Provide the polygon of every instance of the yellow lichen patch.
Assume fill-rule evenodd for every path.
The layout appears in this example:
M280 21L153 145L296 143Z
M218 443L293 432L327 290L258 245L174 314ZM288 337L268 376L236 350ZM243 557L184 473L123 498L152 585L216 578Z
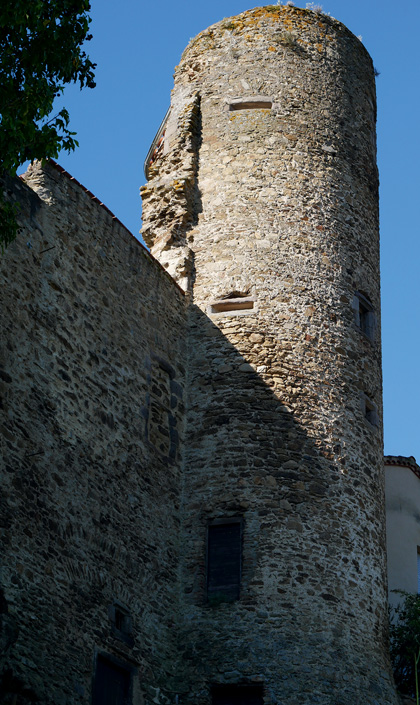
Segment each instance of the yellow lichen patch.
M314 17L314 13L307 9L274 5L269 5L245 12L237 16L226 18L212 28L205 30L189 43L188 49L194 48L198 51L216 47L215 37L226 32L236 35L240 34L247 40L256 40L251 35L250 30L254 30L255 26L268 19L282 24L287 32L301 34L317 25L326 31L325 20ZM270 47L269 51L275 51L274 47Z
M270 46L269 48L268 46L268 51L275 52L276 50L276 48L272 46Z
M237 27L237 23L236 23L232 21L227 21L229 22L224 22L221 26L222 30L228 31L232 31Z
M213 36L213 34L208 34L201 36L198 43L197 41L197 44L204 45L204 48L209 49L215 48L216 45Z
M185 187L185 180L181 180L175 179L172 183L172 187L177 191L182 191Z
M256 125L260 124L261 118L264 116L271 116L272 114L271 109L265 108L253 108L234 112L229 114L229 120L239 122L239 124L246 124L249 128L249 125Z
M279 16L281 13L281 8L272 4L271 6L267 6L255 9L248 15L244 12L245 19L251 22L254 18L258 19L263 18L273 18L273 14Z
M274 5L254 9L248 13L244 13L234 18L229 18L223 21L221 25L222 30L225 29L229 29L232 31L242 31L248 26L258 23L260 19L268 18L277 20L281 13L281 8Z
M293 25L292 21L288 18L284 18L283 23L284 27L289 31L290 31L293 29Z
M190 41L190 47L194 44L199 41L206 40L213 40L214 32L210 29L206 29L208 30L204 30L198 34L195 38Z

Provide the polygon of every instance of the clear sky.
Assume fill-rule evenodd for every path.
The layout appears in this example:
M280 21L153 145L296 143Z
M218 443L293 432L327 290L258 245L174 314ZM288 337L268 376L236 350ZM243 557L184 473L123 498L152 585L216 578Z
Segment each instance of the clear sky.
M420 464L419 404L420 396L419 352L420 324L418 277L420 259L419 190L420 40L420 0L324 0L323 10L342 22L356 35L360 36L380 74L377 80L378 104L378 162L380 174L383 363L384 387L385 454L414 456ZM246 0L177 0L142 1L136 0L93 0L91 29L94 39L86 46L91 57L97 64L97 89L80 91L72 86L66 89L63 102L70 112L71 126L78 134L80 149L68 156L62 152L59 163L107 205L135 235L142 225L139 187L144 183L143 162L151 142L169 104L174 68L190 38L213 23L256 6ZM295 5L304 8L307 3L296 0Z

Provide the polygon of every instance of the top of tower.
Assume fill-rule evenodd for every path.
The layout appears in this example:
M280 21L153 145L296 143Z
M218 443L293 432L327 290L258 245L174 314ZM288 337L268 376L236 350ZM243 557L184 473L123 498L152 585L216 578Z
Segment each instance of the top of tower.
M306 43L303 37L306 28L313 27L317 24L321 34L326 33L327 28L334 29L335 34L339 33L344 37L356 39L367 52L360 39L349 30L345 25L316 7L303 9L292 5L267 5L251 9L232 17L225 18L202 31L190 41L184 53L193 48L198 48L203 44L202 49L211 48L211 41L215 34L225 31L235 35L245 34L259 25L267 23L278 23L283 25L281 29L284 37L279 37L279 41L285 44L291 44L295 41L304 45ZM322 40L317 47L318 51L323 51Z

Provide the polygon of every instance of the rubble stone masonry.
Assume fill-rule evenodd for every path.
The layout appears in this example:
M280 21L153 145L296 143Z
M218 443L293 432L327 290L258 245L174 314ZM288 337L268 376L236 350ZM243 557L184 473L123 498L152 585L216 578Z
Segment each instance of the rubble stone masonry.
M388 659L381 378L378 204L375 132L376 104L372 61L360 41L337 21L318 12L277 5L254 9L210 27L190 42L178 66L163 140L154 150L143 192L145 250L97 199L54 163L31 166L24 179L7 185L8 198L21 202L19 237L2 258L0 368L2 461L0 633L3 645L0 682L6 705L398 705Z
M53 166L30 168L23 183L14 184L10 195L20 200L22 231L2 259L1 354L2 439L1 524L3 652L0 665L2 704L74 705L91 702L91 686L97 656L104 653L133 669L134 702L139 702L138 682L151 703L162 686L170 690L175 653L173 626L178 565L180 444L185 360L185 297L161 267L122 225L83 188ZM127 619L125 629L115 621L115 608Z
M163 152L150 168L150 180L143 190L145 233L153 252L191 294L186 452L184 480L183 541L184 624L180 647L189 670L189 703L208 703L210 684L261 683L267 703L361 705L396 702L388 664L381 414L381 360L379 318L378 187L375 136L376 104L372 61L360 41L336 20L316 12L268 5L215 24L190 42L177 69ZM241 595L237 602L216 604L206 596L206 527L210 521L241 517L243 528ZM195 119L186 124L185 115L196 109ZM190 261L188 280L183 262Z

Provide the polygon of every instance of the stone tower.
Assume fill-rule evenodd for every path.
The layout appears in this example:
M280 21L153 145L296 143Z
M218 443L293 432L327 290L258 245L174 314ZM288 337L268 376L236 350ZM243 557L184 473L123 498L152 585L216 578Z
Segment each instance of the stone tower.
M190 42L176 70L171 109L148 161L149 184L143 188L144 236L152 252L191 296L189 331L189 391L184 474L180 628L180 691L185 703L255 703L365 705L397 703L388 663L381 413L381 362L379 316L378 184L375 138L376 101L372 61L360 41L338 21L322 14L292 7L266 6L213 25ZM231 571L224 583L218 572Z

